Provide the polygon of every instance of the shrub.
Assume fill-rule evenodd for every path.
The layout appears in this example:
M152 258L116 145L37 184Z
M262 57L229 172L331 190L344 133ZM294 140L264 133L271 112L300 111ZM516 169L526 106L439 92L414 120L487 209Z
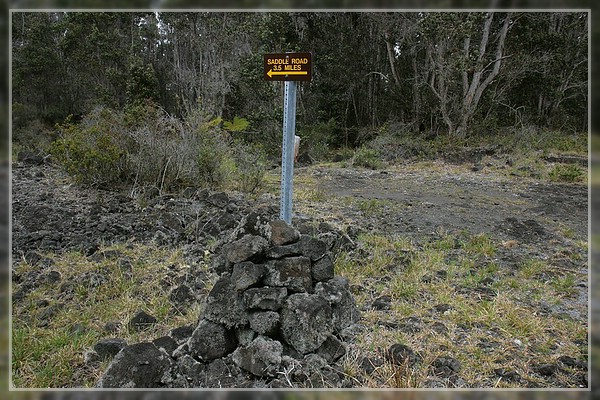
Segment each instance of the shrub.
M59 138L51 144L50 152L55 158L77 182L97 186L102 186L118 181L123 171L123 152L116 139L115 134L107 124L92 124L88 126L84 124L74 125L69 117L65 122L57 125Z
M353 163L354 166L359 166L372 169L377 169L381 168L383 164L377 151L363 146L357 150L354 156Z
M582 181L584 177L584 173L582 169L578 166L573 164L563 165L565 164L557 164L549 173L549 177L552 181L569 182L578 182Z
M225 138L225 135L217 129L212 129L199 132L199 138L197 150L196 163L198 171L198 177L203 186L217 187L222 186L233 172L235 165L230 154Z
M233 147L233 155L236 165L233 185L235 189L249 193L254 193L263 187L266 170L266 155L261 145L247 144L238 140Z

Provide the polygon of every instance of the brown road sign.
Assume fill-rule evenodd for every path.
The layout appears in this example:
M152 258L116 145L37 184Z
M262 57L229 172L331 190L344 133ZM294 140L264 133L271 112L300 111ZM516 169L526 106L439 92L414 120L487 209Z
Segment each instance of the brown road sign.
M312 77L312 54L307 52L305 53L273 53L264 55L264 79L271 81L310 81Z

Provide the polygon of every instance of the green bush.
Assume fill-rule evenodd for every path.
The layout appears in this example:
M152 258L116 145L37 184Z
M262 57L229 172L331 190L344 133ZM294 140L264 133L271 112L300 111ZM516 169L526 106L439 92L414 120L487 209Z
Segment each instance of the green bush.
M131 194L135 196L148 192L173 193L191 186L212 187L228 187L252 193L261 187L266 169L265 156L261 149L246 144L241 137L234 141L231 132L223 127L221 118L211 118L199 109L191 113L182 120L172 116L149 102L130 107L123 112L100 107L84 117L80 124L75 124L69 119L64 123L57 126L58 138L51 146L52 155L78 182L95 185L105 185L120 182L132 185ZM243 118L235 118L228 127L238 135L248 126Z
M123 152L116 140L113 132L109 130L107 126L99 125L86 126L73 124L68 117L65 123L57 125L59 137L50 147L50 152L53 156L77 182L97 186L103 186L118 181L123 171Z
M196 162L198 173L198 177L203 186L218 187L224 184L235 168L235 164L229 152L222 133L218 129L200 132Z
M377 169L381 168L383 164L377 151L363 146L357 150L354 156L353 161L353 166L359 166L372 169Z
M583 181L585 175L583 170L579 166L572 164L565 165L563 164L556 164L553 168L549 173L549 177L552 181L569 182L578 182Z

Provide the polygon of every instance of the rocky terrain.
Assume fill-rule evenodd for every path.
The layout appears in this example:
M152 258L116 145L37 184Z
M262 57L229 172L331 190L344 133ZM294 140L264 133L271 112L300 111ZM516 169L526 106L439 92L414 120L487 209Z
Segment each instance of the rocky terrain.
M494 270L470 286L457 279L472 279L433 268L417 278L427 287L443 280L457 297L494 302L503 287L503 280L518 273L528 260L543 260L548 267L534 279L549 281L566 273L572 278L567 295L552 303L528 295L517 296L521 310L577 323L587 329L588 293L587 232L588 197L585 185L516 180L450 166L373 171L326 167L298 168L295 189L299 194L293 226L299 237L276 244L268 234L248 231L277 220L278 200L272 193L252 199L244 195L191 188L179 196L153 193L133 199L128 190L108 191L74 186L68 177L46 161L33 159L12 164L12 303L18 311L37 288L50 282L67 290L73 286L53 270L53 259L47 255L79 251L91 261L121 257L101 250L113 243L152 243L159 247L178 247L189 265L203 264L209 252L214 285L207 290L173 279L170 290L179 308L193 300L206 305L202 318L185 327L173 326L167 335L149 343L129 346L109 331L86 355L86 363L98 366L98 357L115 361L138 356L165 357L164 368L151 382L142 381L141 386L206 387L362 387L408 385L423 387L492 387L501 380L515 387L587 387L587 339L562 332L558 344L537 361L527 346L493 326L461 324L451 320L453 305L429 302L424 312L403 315L398 311L403 297L385 288L404 273L408 261L452 236L456 243L443 250L447 267L459 259L472 258L476 269L494 263ZM337 302L323 293L323 285L333 278L332 265L324 269L325 277L314 279L315 266L325 253L340 270L342 260L350 259L359 265L371 261L378 250L367 246L365 234L411 241L413 247L392 256L393 264L380 275L364 277L361 282L334 277L336 291L352 293L362 318L337 329L326 328L308 348L290 338L299 326L289 328L287 336L273 326L289 325L283 311L242 307L239 320L224 323L227 312L216 306L210 311L216 297L236 305L230 290L242 281L243 290L277 285L266 269L240 268L238 264L269 265L282 257L291 257L294 270L310 271L311 282L298 284L280 304L297 301L300 309L309 296L329 314ZM473 377L463 367L464 360L439 342L431 356L395 336L420 338L431 333L457 345L476 337L478 346L495 357L489 376ZM492 256L470 255L458 241L482 233L495 248ZM255 238L249 247L261 249L246 258L232 256L245 234ZM391 380L402 368L421 367L420 381ZM36 324L45 324L57 311L43 302L37 304ZM375 328L388 340L384 348L362 348ZM91 288L108 278L99 270L78 278L88 280ZM151 315L132 315L131 326L153 324ZM131 380L117 382L106 377L97 380L97 386L126 386ZM197 344L199 335L220 339L224 346ZM224 354L205 354L214 347L229 349ZM526 370L513 367L519 351L525 354L516 365L526 365ZM320 349L326 341L344 352ZM282 256L277 246L296 248ZM501 350L505 339L516 348ZM513 291L527 294L527 287L515 287ZM349 362L361 373L349 374ZM312 246L300 245L313 237ZM319 256L309 256L318 247ZM102 373L111 371L105 363Z

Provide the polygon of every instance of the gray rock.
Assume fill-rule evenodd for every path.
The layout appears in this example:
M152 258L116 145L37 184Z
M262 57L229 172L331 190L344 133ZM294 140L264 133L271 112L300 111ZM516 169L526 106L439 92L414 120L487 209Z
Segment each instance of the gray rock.
M201 386L201 380L206 370L206 365L197 361L189 355L185 355L179 359L178 358L177 364L179 371L185 378L185 383L191 387L197 387Z
M297 293L289 296L282 309L280 322L282 334L287 343L300 353L305 354L313 351L319 348L333 331L332 310L330 304L320 296L303 293Z
M227 273L232 274L232 265L226 258L223 254L216 254L212 259L210 269L220 275Z
M435 376L440 377L447 378L454 374L459 372L461 365L459 361L451 357L443 356L435 359L432 363L433 372Z
M322 357L329 363L335 362L346 354L346 350L344 345L338 338L333 335L329 335L320 347L316 350L316 354Z
M284 287L293 292L312 292L312 286L311 265L310 260L306 257L291 257L278 260L271 260L266 265L267 269L267 273L264 278L264 283L271 286Z
M248 322L248 318L242 298L242 295L237 292L230 276L225 274L216 282L206 299L206 306L204 312L204 318L208 319L213 322L225 325L229 328L244 325Z
M243 327L239 328L236 328L235 331L236 337L238 342L240 346L246 346L250 344L256 336L256 332L253 330L247 327Z
M243 347L238 347L232 356L234 363L243 369L257 376L268 376L272 377L276 376L282 361L282 353L283 349L281 343L263 336L258 336L250 345Z
M169 357L158 349L153 343L143 342L126 347L117 354L111 362L97 384L98 388L156 388L162 385L163 376L169 371L171 364Z
M277 312L271 311L258 311L249 314L249 320L251 329L258 333L260 335L272 335L276 332L279 325L280 316Z
M322 240L315 238L307 236L302 236L299 241L301 248L302 254L308 257L313 261L317 261L323 257L327 251L327 244Z
M237 344L235 333L231 330L227 329L221 325L202 319L187 342L190 354L197 359L208 361L225 356L234 350Z
M128 324L129 328L135 331L140 331L148 329L157 322L157 319L153 316L146 313L145 311L141 310L136 313L131 319Z
M372 307L376 310L390 310L391 308L391 304L392 300L390 296L388 295L383 295L376 298L373 302Z
M251 288L246 290L243 294L243 301L247 309L257 309L277 311L281 308L288 293L287 289L283 287L264 287L260 288Z
M334 278L334 264L329 255L325 255L314 263L312 267L312 276L313 280L318 282L325 281L329 280Z
M195 299L195 298L189 286L183 284L178 286L171 291L169 295L169 299L174 305L178 307L182 307L189 306Z
M266 267L262 264L256 264L247 261L247 262L238 263L233 266L233 270L231 278L235 286L235 289L238 291L244 290L260 282L266 271Z
M225 208L229 203L229 198L227 194L223 192L218 192L209 196L206 201L210 204L216 207L221 208Z
M175 328L169 331L169 336L170 336L174 339L180 344L184 341L188 341L187 340L192 334L195 328L191 325L185 325L187 326L183 326Z
M120 351L127 346L127 342L125 340L117 338L107 338L101 340L94 345L94 350L98 355L102 359L109 359L115 356Z
M153 340L152 342L156 347L160 349L160 348L164 349L167 354L171 355L175 351L178 346L178 344L176 340L169 336L163 336Z
M268 249L265 254L266 257L272 259L278 259L282 258L302 255L302 250L299 242L290 244L281 246L274 246Z
M299 232L294 228L289 225L283 220L270 221L269 223L271 234L271 243L276 246L284 245L296 242L299 240L300 236Z
M250 235L246 235L240 239L224 246L223 251L226 260L231 263L234 264L253 259L255 257L262 255L268 246L268 243L266 239L260 236Z
M388 350L386 354L387 360L393 364L399 366L413 366L420 361L420 358L412 349L405 345L401 344L393 344Z
M341 332L346 328L356 323L360 320L360 314L349 288L349 284L347 279L339 276L337 276L326 282L318 282L315 286L315 294L317 294L329 302L332 308L334 328L337 332Z
M239 238L247 234L261 236L269 240L271 230L268 223L272 218L269 214L268 210L260 210L260 212L254 210L245 216L244 216L232 234L234 238Z

